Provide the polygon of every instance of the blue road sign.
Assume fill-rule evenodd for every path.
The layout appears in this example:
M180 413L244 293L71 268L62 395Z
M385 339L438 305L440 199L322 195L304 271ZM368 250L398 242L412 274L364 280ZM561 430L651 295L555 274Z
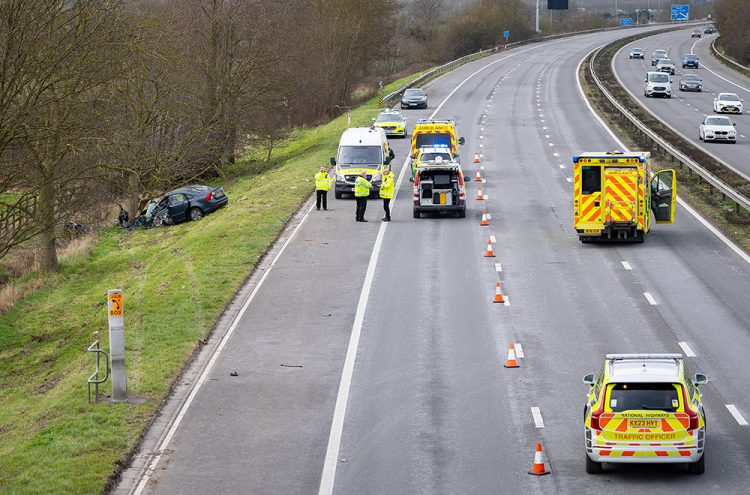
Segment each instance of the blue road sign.
M508 30L507 30L503 32L503 35L507 42L507 39L508 41L510 35L510 31Z
M671 5L671 21L687 21L689 18L689 5Z
M620 26L633 26L633 19L631 18L621 18L620 21Z

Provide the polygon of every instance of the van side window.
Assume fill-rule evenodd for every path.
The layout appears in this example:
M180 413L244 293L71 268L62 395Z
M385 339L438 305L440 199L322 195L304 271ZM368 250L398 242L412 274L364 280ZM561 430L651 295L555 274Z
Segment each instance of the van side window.
M589 195L601 191L601 167L582 166L582 195Z

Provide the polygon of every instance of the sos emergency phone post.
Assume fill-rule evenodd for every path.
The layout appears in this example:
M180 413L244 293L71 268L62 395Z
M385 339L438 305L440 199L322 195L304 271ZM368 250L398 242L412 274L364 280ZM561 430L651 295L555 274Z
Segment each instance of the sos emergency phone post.
M124 335L123 301L122 290L118 289L114 289L107 292L107 298L109 333L112 387L112 403L128 402L126 374Z

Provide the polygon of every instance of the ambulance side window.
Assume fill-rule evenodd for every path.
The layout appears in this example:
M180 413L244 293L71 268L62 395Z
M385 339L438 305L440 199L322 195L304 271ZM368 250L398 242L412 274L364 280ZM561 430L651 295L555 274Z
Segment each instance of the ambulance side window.
M601 167L582 166L582 195L589 195L601 191Z

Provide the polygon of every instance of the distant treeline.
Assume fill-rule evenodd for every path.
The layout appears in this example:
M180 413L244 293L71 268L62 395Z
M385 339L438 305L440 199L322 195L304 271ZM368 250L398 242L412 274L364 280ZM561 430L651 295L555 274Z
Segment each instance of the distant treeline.
M750 65L750 2L747 0L717 0L715 3L715 9L716 25L720 34L721 43L727 54L739 62L747 66Z

